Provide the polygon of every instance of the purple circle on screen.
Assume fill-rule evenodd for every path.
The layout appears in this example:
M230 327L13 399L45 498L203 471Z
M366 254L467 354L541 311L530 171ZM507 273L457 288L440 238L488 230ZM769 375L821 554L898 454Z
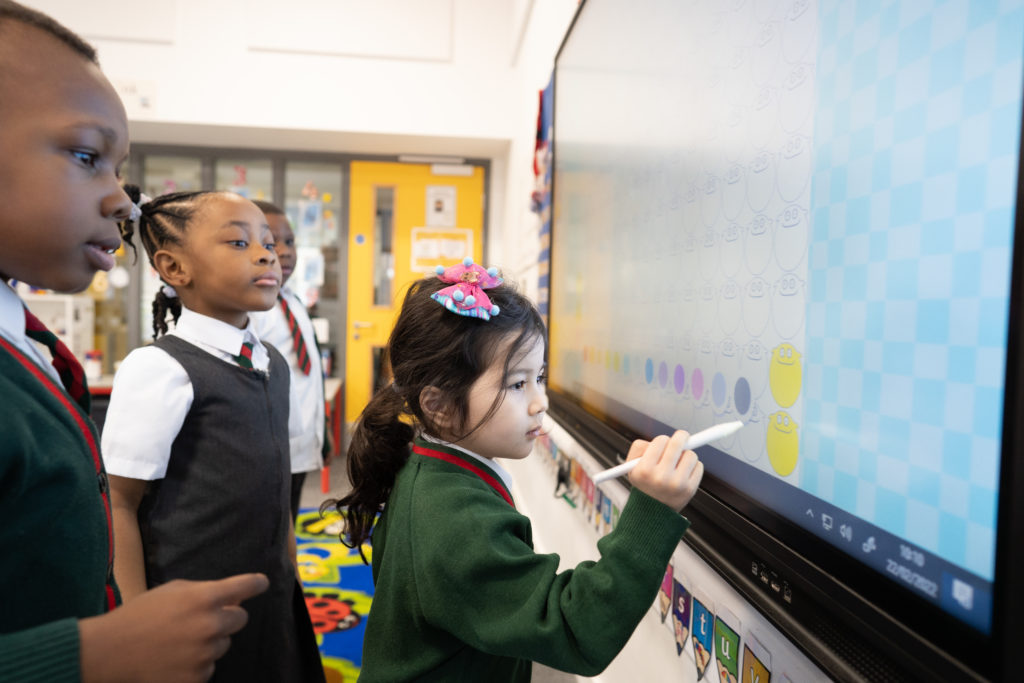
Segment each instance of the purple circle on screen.
M681 365L677 364L675 368L674 377L674 387L677 394L681 394L683 392L685 384L685 370Z
M698 368L693 371L692 375L691 384L692 394L695 399L699 399L702 397L704 388L704 380L702 371Z
M734 390L734 398L737 410L741 415L745 415L749 411L751 402L751 391L749 383L747 379L742 377L737 380Z

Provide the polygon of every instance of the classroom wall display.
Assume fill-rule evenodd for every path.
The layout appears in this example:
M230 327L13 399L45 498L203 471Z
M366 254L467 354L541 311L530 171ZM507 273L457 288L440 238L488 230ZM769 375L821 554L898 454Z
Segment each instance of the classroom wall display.
M690 629L691 595L686 585L690 585L681 574L677 572L677 576L673 580L672 609L672 623L677 655L681 656L688 643Z
M817 553L843 582L898 598L882 610L912 638L935 643L969 675L997 671L999 560L1001 487L1010 473L1007 432L1018 409L1007 373L1018 362L1011 323L1012 267L1019 183L1024 0L995 3L913 0L877 4L802 0L650 0L641 5L585 0L555 62L554 173L550 308L551 389L567 411L627 439L741 419L741 431L701 450L712 494L798 554ZM760 579L781 569L750 554L751 575L788 609L796 583ZM922 649L923 666L944 666Z
M715 657L719 683L737 683L739 674L740 640L740 623L734 615L725 608L720 608L715 616L714 639Z
M714 646L714 604L710 599L704 596L702 591L695 590L692 599L692 636L694 657L697 679L701 680L708 671Z
M753 633L747 633L743 641L743 655L740 679L741 683L769 683L771 676L771 657L770 653Z
M553 75L545 87L539 94L538 117L533 165L534 179L534 187L530 196L531 210L537 214L540 220L540 226L538 234L539 244L538 260L537 307L543 319L547 321L549 300L550 245L551 213L553 110Z

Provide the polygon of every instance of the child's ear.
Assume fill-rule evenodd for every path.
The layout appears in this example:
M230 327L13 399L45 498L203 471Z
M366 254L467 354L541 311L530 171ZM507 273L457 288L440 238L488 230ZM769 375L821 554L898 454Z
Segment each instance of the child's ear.
M170 250L162 249L153 254L152 260L154 267L163 281L175 288L187 286L191 280L187 266L179 255Z
M424 388L421 392L419 398L420 407L426 417L441 429L450 430L452 426L452 422L449 408L443 391L437 387L432 385Z

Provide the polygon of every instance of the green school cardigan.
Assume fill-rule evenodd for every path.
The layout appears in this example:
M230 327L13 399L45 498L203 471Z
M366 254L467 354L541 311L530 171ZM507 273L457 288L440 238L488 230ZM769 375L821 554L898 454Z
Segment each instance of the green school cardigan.
M70 413L44 384L6 348L0 348L0 559L0 583L4 588L3 607L0 611L0 680L58 683L80 680L78 619L102 614L107 611L107 592L109 537L106 508L100 495L96 466L86 438ZM88 420L88 427L96 437L94 425Z
M530 520L515 510L509 493L494 470L454 448L420 441L400 473L374 533L372 563L376 588L364 640L361 681L530 681L532 660L568 672L591 676L602 672L623 647L653 601L670 558L689 522L674 510L633 488L616 529L598 541L601 559L558 573L558 555L534 553Z

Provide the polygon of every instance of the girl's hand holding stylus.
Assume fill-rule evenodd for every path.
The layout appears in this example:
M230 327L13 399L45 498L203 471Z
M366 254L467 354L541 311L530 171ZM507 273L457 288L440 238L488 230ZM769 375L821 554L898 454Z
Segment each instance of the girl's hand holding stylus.
M231 636L246 624L249 617L240 603L265 591L270 584L264 574L243 574L215 581L173 581L138 595L135 599L102 616L84 619L79 622L82 682L115 681L195 682L206 681L213 675L216 661L229 649Z
M684 448L690 433L679 429L671 437L660 435L649 441L637 440L633 442L626 461L639 459L639 464L629 473L628 477L632 485L648 495L676 510L681 510L695 495L703 475L704 468L695 452Z

